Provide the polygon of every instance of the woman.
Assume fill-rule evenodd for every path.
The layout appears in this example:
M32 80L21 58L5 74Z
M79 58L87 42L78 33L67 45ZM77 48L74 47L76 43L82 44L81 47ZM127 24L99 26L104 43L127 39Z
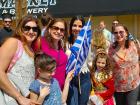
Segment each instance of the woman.
M54 78L56 78L58 81L61 88L61 90L63 90L65 78L66 70L67 56L64 51L64 44L63 40L67 39L67 26L64 20L62 19L56 18L58 19L51 19L48 25L47 30L45 36L41 38L40 43L41 41L40 45L42 45L37 47L41 47L41 50L48 55L49 55L55 59L56 61L57 66L56 67Z
M90 76L89 70L87 66L87 61L84 62L86 63L84 63L79 76L80 76L80 78L77 76L76 76L72 79L71 84L69 91L69 94L67 102L68 105L87 105L87 104L89 97L91 87ZM76 39L77 37L77 36L84 25L85 23L84 18L81 16L76 16L72 18L70 24L70 36L69 41L70 45L72 45ZM80 83L80 88L79 85L79 81ZM80 92L81 90L81 94Z
M30 83L34 80L35 75L34 60L33 62L34 53L31 47L33 42L35 41L40 34L40 30L38 22L38 20L32 16L26 16L22 18L22 19L19 23L16 30L15 29L15 33L13 37L6 40L4 44L1 46L0 57L0 66L1 64L0 71L0 87L3 92L4 92L4 96L0 98L4 98L5 103L0 104L3 105L19 105L17 104L24 105L33 105L38 104L27 98L25 98L29 96L29 87Z
M114 70L114 72L115 90L116 88L115 93L116 105L136 105L137 103L137 99L139 91L140 77L139 65L138 61L139 57L139 52L137 48L135 43L129 39L129 34L128 29L123 25L120 24L116 25L113 31L113 33L115 37L116 40L109 50L109 54L111 59L112 57L115 64Z

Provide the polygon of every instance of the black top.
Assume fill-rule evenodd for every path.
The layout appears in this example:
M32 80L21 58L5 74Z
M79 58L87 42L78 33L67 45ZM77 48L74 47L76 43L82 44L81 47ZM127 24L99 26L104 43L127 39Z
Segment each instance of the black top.
M1 45L5 39L6 39L11 36L12 36L13 32L13 30L9 28L3 27L5 28L0 29L0 47Z

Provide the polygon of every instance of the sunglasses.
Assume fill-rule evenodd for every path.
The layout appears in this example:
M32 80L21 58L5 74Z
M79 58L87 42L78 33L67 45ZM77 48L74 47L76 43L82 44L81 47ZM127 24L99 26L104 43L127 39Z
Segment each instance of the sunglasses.
M38 32L38 27L25 26L23 27L24 31L30 31L32 28L33 32Z
M119 32L114 32L115 35L121 34L120 35L124 34L124 31L117 31Z
M64 33L65 31L65 29L64 28L60 28L56 26L52 26L51 28L56 31L60 30L61 33Z

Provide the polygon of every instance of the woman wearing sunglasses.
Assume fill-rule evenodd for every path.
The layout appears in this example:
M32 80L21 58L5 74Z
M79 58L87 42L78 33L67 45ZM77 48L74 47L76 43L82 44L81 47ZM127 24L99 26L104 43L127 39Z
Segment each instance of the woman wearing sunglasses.
M111 47L110 47L109 51L110 59L111 57L115 64L115 66L113 72L114 72L115 90L116 88L115 93L116 105L137 105L137 99L139 91L140 77L140 73L139 62L139 54L140 56L139 50L136 45L131 39L130 41L128 29L124 25L118 24L114 27L113 33L115 37L115 41Z
M63 90L65 78L66 70L67 56L64 51L64 42L66 38L67 40L67 27L66 23L63 19L55 18L49 20L47 28L46 33L43 37L41 37L40 41L38 40L40 43L41 44L37 43L36 47L35 45L35 50L41 50L48 55L52 57L56 60L56 66L55 75L53 77L57 79L60 86L61 90Z
M17 27L14 34L12 38L7 39L1 47L0 56L0 89L2 90L3 94L4 95L0 94L0 105L19 105L17 104L24 105L36 105L37 103L27 98L25 98L29 96L29 90L28 90L30 83L34 80L35 76L34 60L34 53L31 47L33 42L35 41L40 34L40 30L39 26L38 21L35 17L31 16L26 16L22 18Z

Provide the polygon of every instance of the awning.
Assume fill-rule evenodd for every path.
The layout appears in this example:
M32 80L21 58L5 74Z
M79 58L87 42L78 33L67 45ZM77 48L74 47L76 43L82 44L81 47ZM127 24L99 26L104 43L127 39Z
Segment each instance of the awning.
M140 0L27 0L27 4L28 10L26 11L30 14L40 14L44 12L48 11L55 16L60 17L68 17L76 15L82 15L87 16L91 15L96 16L113 15L131 14L139 14L140 12ZM15 0L1 0L0 5L0 16L1 18L1 14L7 11L8 12L14 15L16 14L15 7L15 2L18 2ZM23 3L22 5L25 7Z

